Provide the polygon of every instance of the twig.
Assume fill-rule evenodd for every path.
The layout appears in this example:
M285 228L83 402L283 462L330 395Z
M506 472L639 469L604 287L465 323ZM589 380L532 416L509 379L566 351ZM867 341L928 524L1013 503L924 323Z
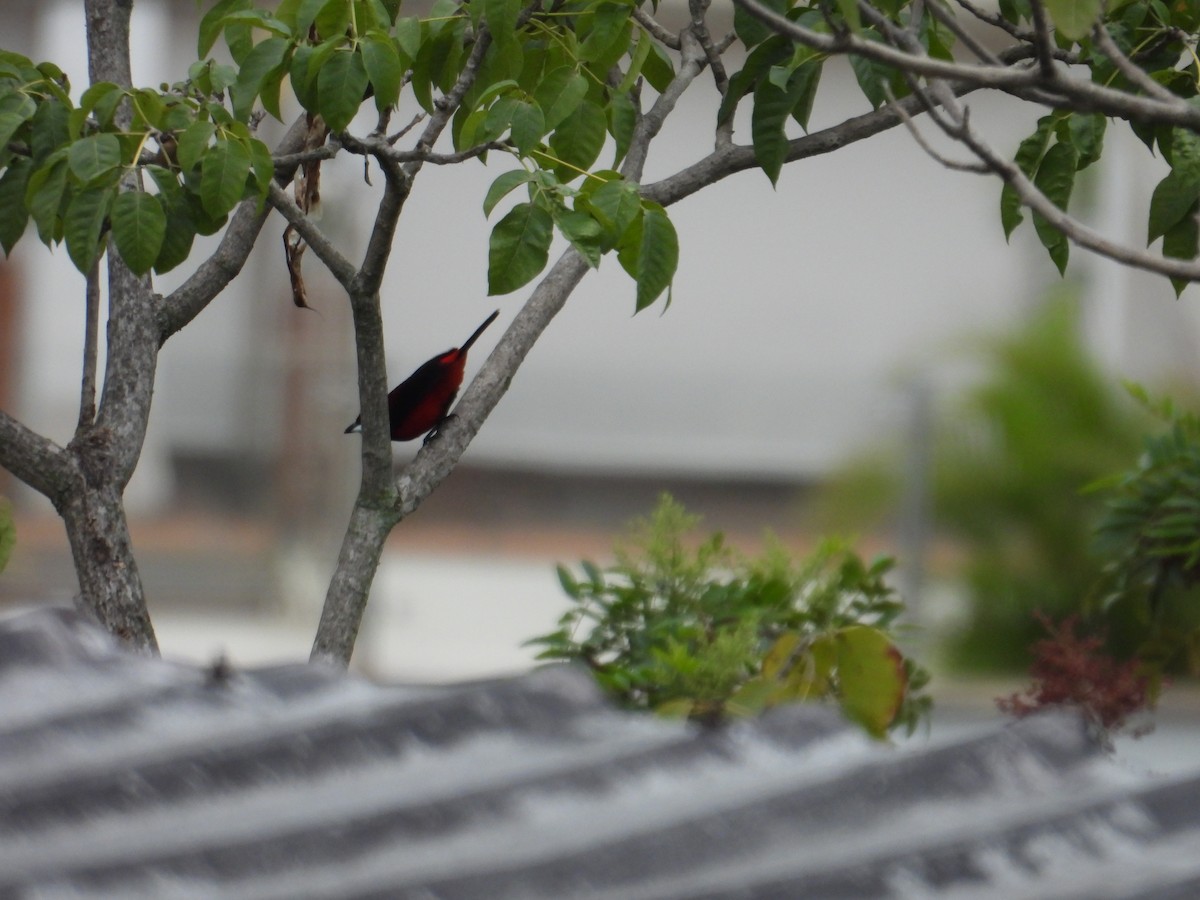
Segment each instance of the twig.
M888 99L888 105L893 108L919 147L938 163L951 170L969 172L980 174L987 174L991 171L985 164L978 162L964 162L950 159L939 152L927 141L905 108L898 103L890 86L885 83L884 90ZM923 89L916 85L912 85L915 95L925 100ZM932 113L936 108L930 100L924 104L927 112Z
M96 418L96 399L100 294L99 259L97 259L87 274L85 296L85 322L84 351L79 414L77 424L77 432L91 425Z
M681 49L681 42L679 36L671 32L662 25L643 9L639 6L635 6L631 14L632 18L648 32L651 36L670 49L677 50Z
M1039 71L1042 79L1048 83L1053 83L1057 77L1057 72L1052 54L1053 42L1053 30L1046 15L1045 8L1041 0L1029 0L1034 24L1034 46L1036 50Z
M691 16L691 30L704 51L707 62L713 74L715 84L719 93L724 96L728 87L729 79L723 64L720 53L714 43L707 26L706 15L711 0L689 0L689 9Z
M956 0L957 4L979 21L1004 31L1019 41L1031 43L1035 40L1033 32L1022 28L1010 22L998 13L986 12L967 0Z
M964 28L957 18L943 4L936 1L925 6L937 20L954 34L956 38L982 62L989 65L1001 65L1001 60L977 39L968 29Z

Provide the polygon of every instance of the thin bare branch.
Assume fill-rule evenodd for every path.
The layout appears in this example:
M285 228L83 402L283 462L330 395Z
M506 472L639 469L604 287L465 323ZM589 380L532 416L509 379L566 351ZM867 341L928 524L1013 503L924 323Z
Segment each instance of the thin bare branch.
M991 170L984 164L976 161L968 162L950 159L931 145L924 136L905 108L898 103L889 85L885 83L884 89L888 99L888 106L893 108L919 147L934 160L947 169L982 174L989 174ZM932 101L927 101L923 91L919 85L913 85L914 94L922 99L927 113L933 113L936 108Z
M944 61L904 50L883 42L865 40L847 32L823 34L804 27L771 10L758 0L734 0L747 12L776 31L806 46L831 54L851 54L865 57L922 77L1003 90L1016 96L1043 102L1046 97L1046 86L1040 70L1007 61L1004 66L969 64ZM1200 109L1193 107L1181 98L1169 102L1155 97L1135 96L1123 91L1103 86L1086 79L1058 74L1057 69L1052 86L1054 94L1050 101L1055 105L1128 119L1180 125L1200 132ZM1057 60L1062 52L1056 50L1053 55Z
M630 16L657 41L670 49L678 50L682 47L679 36L664 27L640 6L635 6Z
M1034 44L1039 70L1042 80L1048 83L1054 82L1058 76L1053 57L1053 30L1041 0L1029 0L1032 13L1034 28Z
M674 109L679 99L702 70L707 60L705 53L699 42L689 29L681 32L682 49L679 68L675 76L656 99L650 109L641 116L634 130L627 153L620 170L625 179L636 182L641 179L650 143L661 129L666 119Z
M990 65L1001 65L1001 60L966 28L963 27L957 16L953 15L943 4L936 1L925 6L937 21L954 34L957 40L983 63Z
M77 429L82 429L92 424L96 416L96 401L98 354L99 311L101 302L99 272L99 260L97 260L87 274L85 296L85 329L80 404Z
M689 9L691 17L691 30L704 52L709 67L713 74L715 84L719 93L724 96L728 87L729 80L721 58L721 54L715 45L707 26L706 16L711 0L689 0Z
M988 12L976 6L968 0L956 0L959 6L979 21L1004 31L1021 42L1033 43L1034 35L1032 31L1020 27L1010 22L997 12Z

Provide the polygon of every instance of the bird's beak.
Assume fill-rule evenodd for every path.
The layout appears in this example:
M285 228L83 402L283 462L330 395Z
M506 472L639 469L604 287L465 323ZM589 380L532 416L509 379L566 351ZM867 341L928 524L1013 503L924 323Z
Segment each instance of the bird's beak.
M360 421L356 421L349 426L345 429L344 434L358 433L362 433L362 426Z

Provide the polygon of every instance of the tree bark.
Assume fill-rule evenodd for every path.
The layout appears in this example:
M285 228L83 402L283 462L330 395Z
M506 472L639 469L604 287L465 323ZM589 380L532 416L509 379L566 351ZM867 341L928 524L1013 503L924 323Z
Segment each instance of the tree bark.
M150 655L157 654L157 643L146 605L142 583L133 553L120 490L107 477L98 485L87 484L85 475L83 484L72 490L57 509L63 519L80 585L79 606L135 651Z

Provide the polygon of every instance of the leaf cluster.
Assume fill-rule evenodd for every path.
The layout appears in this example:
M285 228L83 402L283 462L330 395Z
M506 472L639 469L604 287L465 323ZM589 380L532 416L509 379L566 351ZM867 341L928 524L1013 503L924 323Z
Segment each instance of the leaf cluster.
M1146 73L1150 80L1191 103L1199 102L1200 69L1194 49L1195 33L1200 23L1200 9L1194 4L1130 0L1104 5L1098 0L1055 0L1045 3L1054 20L1058 49L1073 51L1073 61L1088 68L1093 83L1137 95L1144 90L1119 69L1110 55L1096 46L1093 28L1100 25L1122 56ZM1131 120L1131 129L1153 153L1157 148L1171 169L1155 189L1148 212L1147 245L1161 238L1164 257L1191 260L1200 252L1197 216L1200 211L1200 137L1185 127ZM1035 132L1020 143L1014 162L1059 209L1067 210L1076 175L1101 157L1106 119L1097 113L1060 110L1039 120ZM1067 265L1068 247L1066 236L1035 213L1033 219L1037 235L1061 273ZM1006 184L1001 195L1001 219L1007 237L1023 219L1014 189ZM1034 24L1030 0L1000 0L1001 14L1013 25ZM1172 279L1177 295L1188 282Z
M0 224L0 246L9 254L32 220L42 242L49 246L64 242L74 266L86 273L99 257L110 234L124 262L137 274L168 271L188 257L194 236L211 234L222 227L232 207L247 197L264 198L274 169L268 149L220 100L235 75L231 68L197 63L188 80L159 90L125 89L108 82L93 83L74 104L66 77L51 63L36 65L19 54L0 50L0 203L7 212ZM126 176L148 173L153 190Z
M666 494L649 518L634 522L625 542L618 545L615 564L605 569L584 561L579 575L559 565L559 579L572 604L553 632L533 639L542 659L582 662L593 671L599 683L622 704L712 722L790 702L832 700L872 735L882 736L895 727L913 728L930 704L921 691L928 679L924 671L897 649L892 636L903 606L885 580L893 562L884 558L868 564L839 542L828 542L809 558L796 561L776 543L759 558L746 558L732 550L718 532L691 546L687 540L700 522Z
M198 47L203 56L222 33L239 67L231 92L235 114L245 114L257 98L268 112L279 117L279 93L286 79L304 109L321 117L335 133L346 130L368 96L386 118L406 87L426 114L435 116L455 91L483 34L488 36L476 72L456 99L450 131L456 153L485 159L490 149L510 153L523 167L498 177L484 200L485 215L517 187L527 186L529 199L510 208L493 229L489 244L488 293L507 294L529 283L545 268L555 231L577 248L593 268L611 250L637 285L636 310L649 306L668 289L678 264L678 236L662 206L639 197L637 187L614 171L624 158L641 114L639 102L642 81L663 89L675 74L671 58L631 17L635 4L618 0L579 0L555 5L552 12L514 0L436 0L426 16L399 16L400 4L371 0L284 0L272 13L253 8L250 0L220 0L204 18ZM590 172L610 138L614 148L612 168ZM254 31L270 35L255 44Z

